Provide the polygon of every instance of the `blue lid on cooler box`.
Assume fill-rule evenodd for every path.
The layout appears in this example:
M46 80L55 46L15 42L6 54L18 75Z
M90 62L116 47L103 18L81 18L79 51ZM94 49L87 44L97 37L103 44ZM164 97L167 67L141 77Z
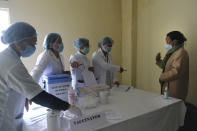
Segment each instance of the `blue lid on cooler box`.
M66 74L57 74L55 75L51 75L43 76L43 78L46 82L48 84L62 83L65 82L71 82L71 80L72 80L70 75Z

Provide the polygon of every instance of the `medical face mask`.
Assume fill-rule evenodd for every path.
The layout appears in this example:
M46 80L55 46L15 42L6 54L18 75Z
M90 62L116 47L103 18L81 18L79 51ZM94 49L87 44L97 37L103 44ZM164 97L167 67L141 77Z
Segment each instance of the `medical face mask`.
M62 42L60 45L59 43L58 50L59 53L63 51L64 47Z
M20 53L22 57L28 57L32 55L32 53L33 55L36 49L34 46L28 45L27 45L25 49L26 50L21 50Z
M82 51L83 54L86 55L89 53L89 48L84 48Z
M167 51L171 49L172 47L172 45L171 45L167 43L166 42L165 48Z
M109 53L111 51L111 47L107 47L103 50L107 53Z

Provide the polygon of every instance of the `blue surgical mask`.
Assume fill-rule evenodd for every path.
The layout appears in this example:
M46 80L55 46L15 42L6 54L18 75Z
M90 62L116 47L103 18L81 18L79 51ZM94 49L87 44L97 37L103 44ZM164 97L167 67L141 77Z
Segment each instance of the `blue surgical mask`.
M171 48L172 50L172 45L171 45L167 43L166 43L165 48L168 52Z
M59 53L63 51L64 47L63 43L61 43L60 45L59 43L58 50Z
M107 47L103 50L107 53L109 53L111 51L111 47Z
M34 46L28 45L27 45L25 49L26 50L21 50L20 53L22 57L28 57L32 55L32 53L33 55L36 49Z
M80 51L85 55L87 55L89 52L89 48L85 48L82 50Z

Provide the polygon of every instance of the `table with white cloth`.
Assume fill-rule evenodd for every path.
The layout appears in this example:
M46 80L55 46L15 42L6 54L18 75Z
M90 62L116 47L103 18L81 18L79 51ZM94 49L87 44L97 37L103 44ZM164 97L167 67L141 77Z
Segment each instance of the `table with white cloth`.
M121 86L117 89L112 89L109 98L109 104L101 104L94 108L83 110L83 114L90 114L96 112L105 112L107 121L109 121L105 124L90 130L99 131L154 131L175 131L184 124L184 120L186 109L184 102L182 100L169 97L168 99L164 99L164 96L160 95L161 94L152 93L134 88L132 88L129 90L121 90ZM38 121L33 124L27 124L27 120L24 120L24 131L47 131L46 116L44 118ZM26 114L27 116L31 111Z

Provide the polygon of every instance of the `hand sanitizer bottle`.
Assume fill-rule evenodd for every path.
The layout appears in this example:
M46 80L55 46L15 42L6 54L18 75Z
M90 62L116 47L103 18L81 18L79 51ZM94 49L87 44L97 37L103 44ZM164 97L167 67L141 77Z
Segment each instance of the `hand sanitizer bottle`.
M164 98L167 99L168 99L168 87L166 86L164 90Z

